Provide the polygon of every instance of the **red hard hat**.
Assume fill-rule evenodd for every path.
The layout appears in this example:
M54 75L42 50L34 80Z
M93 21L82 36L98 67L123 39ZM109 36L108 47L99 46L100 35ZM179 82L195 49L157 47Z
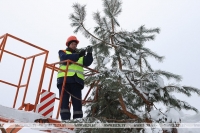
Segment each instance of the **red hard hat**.
M67 39L66 44L67 47L68 45L68 43L72 41L78 42L77 43L78 45L79 42L75 36L71 36Z

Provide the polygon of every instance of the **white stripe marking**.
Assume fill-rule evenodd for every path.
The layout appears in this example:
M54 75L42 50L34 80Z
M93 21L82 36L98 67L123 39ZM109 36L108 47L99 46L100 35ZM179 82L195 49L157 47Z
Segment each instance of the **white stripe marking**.
M48 107L44 108L41 112L38 113L41 114L42 114L46 112L51 108L53 107L55 102L51 103ZM52 110L51 114L53 112Z
M41 99L50 93L47 91L45 93L44 91L41 95Z
M46 103L55 98L56 94L53 95L49 97L41 103L40 104L39 108L40 107L41 107L45 105Z

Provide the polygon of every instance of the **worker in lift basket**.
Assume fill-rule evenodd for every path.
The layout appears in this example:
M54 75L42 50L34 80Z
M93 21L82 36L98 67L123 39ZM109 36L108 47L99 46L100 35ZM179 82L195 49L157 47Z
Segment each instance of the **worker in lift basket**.
M83 116L82 107L82 94L81 92L84 87L84 82L83 67L75 64L70 63L68 70L65 86L65 89L63 95L61 107L60 109L60 113L62 121L65 122L65 120L70 120L71 114L69 108L69 97L71 96L72 103L73 107L73 119L80 118L84 117ZM59 50L58 54L59 54L60 61L69 60L71 60L84 66L89 66L92 64L93 60L92 51L93 51L92 47L87 48L87 50L80 50L78 53L77 46L79 42L75 36L71 36L67 39L66 44L67 47L66 50ZM57 86L59 90L59 94L61 97L62 85L64 80L65 72L59 71L58 70L57 81ZM66 62L61 64L60 65L59 69L65 70L66 68Z

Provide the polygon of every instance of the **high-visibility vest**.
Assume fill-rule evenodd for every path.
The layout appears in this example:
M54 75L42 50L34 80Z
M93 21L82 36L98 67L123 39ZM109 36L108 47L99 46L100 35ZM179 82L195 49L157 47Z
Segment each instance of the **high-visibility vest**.
M68 67L67 77L68 76L74 76L75 72L77 75L77 76L83 80L84 80L84 73L83 75L84 70L83 67L75 64L70 64ZM64 77L65 76L65 72L61 71L58 71L57 78ZM83 57L80 57L78 61L75 63L79 63L77 64L83 65ZM63 70L66 70L66 65L60 64L59 68ZM73 54L69 51L66 51L66 54Z

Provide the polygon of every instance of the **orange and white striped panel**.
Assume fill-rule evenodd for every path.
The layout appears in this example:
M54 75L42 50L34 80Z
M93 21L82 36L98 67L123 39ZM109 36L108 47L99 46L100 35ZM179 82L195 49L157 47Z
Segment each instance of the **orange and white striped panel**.
M52 117L54 106L56 95L55 93L49 92L43 89L41 95L40 104L37 105L36 112L40 114L49 118L50 117Z

